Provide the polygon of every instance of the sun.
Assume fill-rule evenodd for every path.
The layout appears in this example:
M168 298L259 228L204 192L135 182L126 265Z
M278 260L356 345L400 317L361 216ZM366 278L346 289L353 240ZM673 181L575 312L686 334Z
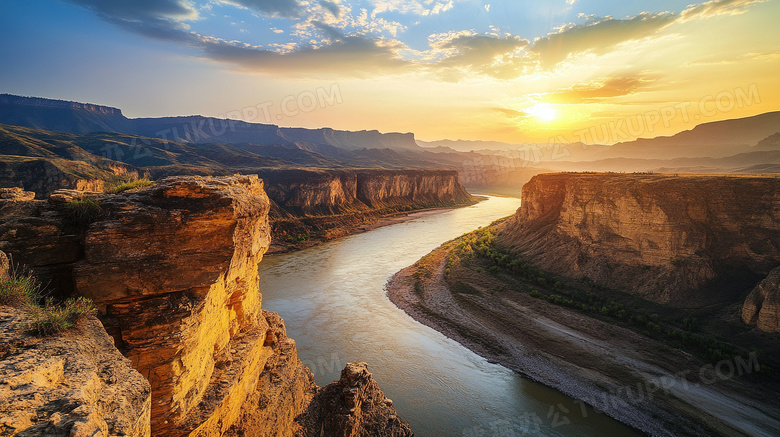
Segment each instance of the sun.
M551 122L557 118L557 111L551 104L547 103L538 103L524 110L526 113L539 119L545 122Z

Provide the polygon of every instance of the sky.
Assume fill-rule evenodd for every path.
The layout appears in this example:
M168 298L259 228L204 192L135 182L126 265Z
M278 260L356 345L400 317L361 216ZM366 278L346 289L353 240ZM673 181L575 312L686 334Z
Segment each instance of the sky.
M421 140L457 139L498 141L515 144L561 142L612 143L675 133L705 122L744 117L780 109L780 0L653 1L557 0L18 0L4 3L0 21L0 92L94 103L121 108L127 117L142 117L201 114L296 127L412 132Z

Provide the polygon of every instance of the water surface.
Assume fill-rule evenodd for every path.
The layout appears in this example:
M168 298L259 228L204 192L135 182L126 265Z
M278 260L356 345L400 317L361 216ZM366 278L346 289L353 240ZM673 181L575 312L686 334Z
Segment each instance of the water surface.
M365 361L386 395L393 400L400 416L410 422L417 436L505 436L528 435L561 436L628 436L637 434L620 423L589 409L584 411L572 399L544 386L530 381L499 365L492 364L454 341L412 319L388 300L384 286L391 275L413 263L446 241L511 214L519 207L519 199L491 197L479 204L380 228L296 252L266 257L260 265L260 282L264 309L279 312L286 322L288 336L296 340L301 360L311 368L319 385L325 385L337 379L342 368L348 361Z

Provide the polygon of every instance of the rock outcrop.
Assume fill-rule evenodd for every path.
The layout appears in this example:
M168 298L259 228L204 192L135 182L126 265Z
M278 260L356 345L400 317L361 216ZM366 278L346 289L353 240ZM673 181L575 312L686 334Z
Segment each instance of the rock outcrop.
M410 437L413 433L407 424L397 417L392 400L386 398L368 370L367 363L347 363L339 380L321 389L314 398L312 406L302 420L306 425L305 437L314 437L322 435L318 430L325 429L332 430L333 435L341 436Z
M657 302L670 302L698 296L696 291L706 284L731 284L732 293L740 294L780 263L780 179L768 177L671 176L667 175L562 173L535 176L523 189L522 206L507 224L502 240L504 244L525 255L527 260L544 269L574 277L584 276L610 287L639 293ZM730 301L742 296L727 296Z
M0 305L0 435L37 435L78 437L120 435L135 437L151 436L150 421L151 393L149 384L118 351L98 320L91 316L84 319L63 335L39 338L26 331L30 320L25 311Z
M742 318L745 323L750 324L755 324L759 330L770 332L780 332L780 266L771 271L769 275L755 287L747 297L742 308Z
M308 369L298 360L294 342L286 337L283 322L276 314L261 310L257 265L271 242L268 215L270 203L257 176L236 176L219 178L181 177L166 178L149 189L117 195L60 190L45 200L0 203L0 248L12 254L15 261L33 268L43 282L50 281L58 290L91 298L97 306L106 331L114 338L119 349L151 384L151 429L154 436L266 435L291 436L307 432L295 419L305 413L318 390Z

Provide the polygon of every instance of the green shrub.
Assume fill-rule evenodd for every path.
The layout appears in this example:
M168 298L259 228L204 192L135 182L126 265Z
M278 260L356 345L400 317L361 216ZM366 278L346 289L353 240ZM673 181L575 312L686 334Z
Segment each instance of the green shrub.
M66 204L66 218L73 223L84 225L91 223L95 221L102 216L103 212L102 208L99 202L93 199L79 199L77 200L72 200Z

